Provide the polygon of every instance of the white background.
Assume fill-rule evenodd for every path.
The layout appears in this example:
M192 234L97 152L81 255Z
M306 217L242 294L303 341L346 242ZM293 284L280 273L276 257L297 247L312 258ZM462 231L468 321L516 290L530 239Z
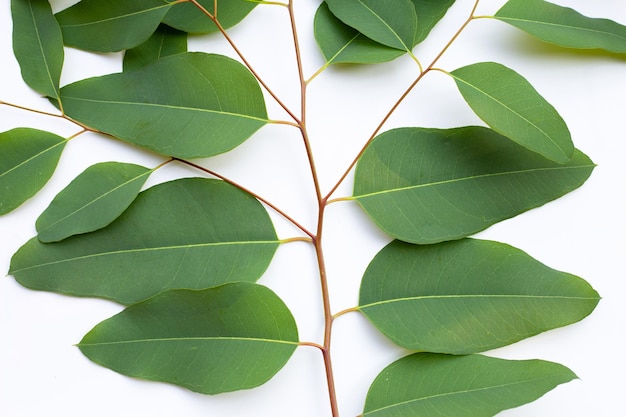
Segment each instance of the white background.
M510 358L538 358L560 362L574 370L581 379L561 386L534 403L499 414L505 416L626 417L625 386L626 312L624 272L626 219L625 125L626 113L626 58L591 52L577 54L541 43L500 22L486 19L474 21L437 66L449 70L478 61L498 61L520 72L557 108L570 127L575 144L599 165L589 181L580 189L555 202L490 228L479 236L516 245L549 266L585 277L604 297L593 314L580 323L546 333L489 354ZM325 417L330 415L320 354L315 348L300 347L287 365L272 381L254 390L207 397L167 384L134 380L90 363L73 345L97 323L122 309L118 305L100 300L73 298L23 289L10 277L0 277L0 416L12 417L48 415L79 416L275 416ZM393 103L416 76L416 65L404 56L390 63L373 66L332 68L310 83L309 126L323 189L329 190ZM241 183L265 197L313 229L315 219L315 201L302 144L294 128L268 125L242 146L225 155L200 161L205 165ZM98 161L119 160L154 166L163 159L125 144L89 133L70 142L51 181L39 194L12 213L0 218L0 271L8 271L11 255L35 233L34 221L58 191L86 167ZM356 305L360 277L372 256L390 239L377 230L353 202L331 204L327 212L326 251L334 312ZM336 320L333 355L342 417L360 415L367 388L379 370L404 353L383 339L364 319L354 312ZM298 110L298 86L286 9L262 5L230 33L258 71L292 109ZM313 250L305 242L282 245L261 283L271 287L286 301L298 321L301 339L321 343L323 324ZM385 128L400 126L450 127L481 123L464 104L451 79L440 73L430 73L406 100ZM55 110L23 83L11 51L10 1L2 0L0 11L0 100L49 111ZM121 71L120 54L89 54L67 48L62 84L95 75ZM417 56L427 65L468 14L474 1L458 0L428 41L414 49ZM295 0L306 75L311 74L324 63L312 35L312 18L319 0ZM79 130L68 122L0 106L0 132L24 125L48 130L67 137ZM560 4L570 6L589 16L608 17L626 25L626 3L618 0L559 0ZM218 36L194 38L189 47L235 56ZM150 184L198 172L171 164L151 177ZM505 2L501 0L482 0L477 14L491 15ZM274 215L280 238L298 236L298 231ZM286 119L284 113L267 97L271 118ZM58 11L70 4L71 0L53 0L53 8ZM334 197L350 195L350 178Z

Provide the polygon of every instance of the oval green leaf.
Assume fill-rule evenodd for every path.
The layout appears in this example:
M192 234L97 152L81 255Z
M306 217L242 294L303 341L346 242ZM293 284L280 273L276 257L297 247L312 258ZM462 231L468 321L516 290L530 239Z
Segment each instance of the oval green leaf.
M444 16L449 8L454 4L455 0L412 0L416 11L418 22L414 45L416 45L425 39L433 28Z
M123 71L129 71L141 68L164 57L180 53L187 52L187 34L164 25L160 25L155 32L147 41L140 45L125 52L123 62Z
M626 53L626 27L608 19L594 18L587 17L570 8L564 7L540 0L510 0L496 13L495 18L518 28L543 41L568 48L585 49L600 49L616 53Z
M405 51L411 51L414 44L418 24L416 12L412 0L387 0L383 2L378 0L326 0L329 9L335 16L346 24L373 40L387 46Z
M71 237L60 242L43 244L36 237L28 242L13 256L9 273L21 284L29 288L80 296L102 297L126 304L134 303L166 290L179 288L202 289L234 281L255 281L263 274L277 249L279 242L268 214L257 200L236 188L221 181L196 178L187 178L157 185L141 193L130 207L110 225L95 232Z
M366 398L363 417L491 417L504 410L516 407L534 401L559 385L576 379L576 375L567 368L559 364L545 361L535 360L512 361L478 355L454 356L424 353L418 353L400 359L383 370L377 377L371 386Z
M135 199L152 170L138 165L114 162L95 164L85 170L57 195L46 209L35 222L40 242L53 242L62 240L70 236L97 230L109 224L119 216Z
M203 11L193 4L184 2L173 5L163 20L165 24L179 30L190 33L208 33L217 32L219 29L213 22ZM227 29L235 25L245 18L260 2L245 0L233 0L216 2L215 0L199 0L198 3L204 7L210 14L215 16L223 28ZM214 8L214 4L218 5L216 14Z
M592 312L599 300L597 292L581 278L549 268L520 250L498 242L465 239L456 241L424 246L394 241L380 251L367 268L361 284L359 307L361 312L383 333L396 344L410 350L457 354L475 353L507 345L548 330L568 325L581 320Z
M183 53L163 58L138 70L88 79L61 88L61 97L66 113L71 117L91 127L133 144L138 145L164 155L186 158L208 157L228 151L245 141L268 121L262 92L255 78L242 64L224 56L201 53Z
M514 71L500 64L491 62L483 62L460 68L450 73L463 97L475 113L494 130L508 137L519 144L556 162L565 163L572 157L574 146L567 126L559 114L533 87L527 80Z
M39 191L47 182L54 172L66 143L65 139L49 132L26 128L19 128L0 133L0 190L0 215L5 214L16 208Z
M11 10L13 21L13 50L21 69L22 77L27 84L36 91L49 97L58 98L58 92L64 57L62 34L58 24L54 17L48 0L11 0Z
M415 128L405 128L388 131L378 136L361 157L355 172L354 197L367 213L385 232L398 239L413 243L426 244L457 239L473 234L498 222L549 202L575 189L584 183L591 173L594 166L587 156L577 151L567 164L558 164L519 146L493 131L483 127L468 127L446 130Z
M359 64L378 63L390 61L404 54L405 51L383 45L368 38L356 30L345 24L331 13L326 3L324 1L319 7L316 13L314 23L314 30L315 38L328 64L355 63Z
M89 359L122 374L143 379L173 383L204 394L214 394L256 387L266 382L282 368L298 346L298 335L295 321L285 304L270 290L263 286L247 283L235 283L201 291L183 290L171 290L129 307L119 314L100 323L85 336L78 346Z
M60 12L56 16L62 31L64 41L66 45L89 51L102 52L114 52L135 47L147 40L157 27L171 6L166 0L109 0L105 2L100 0L82 0L74 5Z

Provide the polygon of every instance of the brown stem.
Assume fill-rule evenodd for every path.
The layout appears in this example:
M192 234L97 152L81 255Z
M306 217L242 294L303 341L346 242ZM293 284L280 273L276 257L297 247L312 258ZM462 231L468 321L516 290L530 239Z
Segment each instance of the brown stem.
M257 80L273 98L280 107L292 118L297 122L299 122L298 118L294 115L291 111L264 81L255 70L239 49L215 16L212 14L196 0L188 0L197 7L209 18L210 18L244 64Z
M354 159L337 182L324 198L327 199L335 192L347 177L370 144L381 130L391 116L410 93L426 74L432 70L434 66L450 47L467 26L474 18L474 14L476 10L480 0L476 0L469 17L466 20L429 65L424 70L420 72L418 76L410 85L383 118Z
M229 184L234 186L243 191L249 194L269 207L299 229L313 240L315 239L315 235L281 209L261 196L241 185L216 172L187 160L175 157L172 158L172 159L195 168L208 174L220 179Z

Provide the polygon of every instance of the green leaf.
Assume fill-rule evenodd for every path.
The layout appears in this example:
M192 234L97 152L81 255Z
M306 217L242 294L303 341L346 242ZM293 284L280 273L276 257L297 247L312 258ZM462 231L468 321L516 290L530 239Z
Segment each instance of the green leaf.
M97 230L109 224L119 216L132 202L136 197L152 170L138 165L114 162L95 164L88 168L71 182L68 186L57 195L43 213L37 218L36 226L38 233L38 239L42 242L53 242L62 240L70 236Z
M450 73L464 98L477 115L493 129L521 145L556 162L565 163L571 158L574 148L568 128L558 112L542 97L538 93L527 80L514 71L498 63L486 62L470 65L456 70Z
M268 266L279 243L269 216L261 204L249 195L221 181L196 178L187 178L158 185L140 193L134 203L116 220L107 227L92 233L74 236L57 243L45 244L34 238L28 242L12 257L10 272L20 284L33 289L52 291L79 296L92 296L110 299L126 304L134 303L166 290L180 288L201 289L235 281L256 281Z
M316 13L314 23L315 38L328 64L353 63L365 64L368 63L379 63L392 60L404 54L406 52L383 45L372 40L351 27L346 25L333 15L324 1L320 5Z
M124 55L123 66L124 71L128 71L138 69L148 64L158 60L166 56L174 55L180 53L187 52L187 34L164 25L160 25L153 35L144 43L132 49L127 50Z
M245 141L257 130L268 122L263 95L257 82L250 72L240 63L224 56L200 53L184 53L163 58L138 70L88 79L61 88L61 96L66 113L71 117L93 128L164 155L186 158L208 157L228 151Z
M82 0L76 4L58 13L56 17L61 27L64 41L66 45L86 50L100 52L114 52L135 47L147 40L157 27L171 6L166 0L106 0Z
M520 250L498 242L465 239L456 241L424 246L394 241L380 251L368 266L361 284L359 307L363 314L382 332L395 343L410 350L457 354L475 353L507 345L551 329L568 325L581 320L592 312L599 300L597 292L581 278L549 268Z
M89 359L122 374L143 379L173 383L204 394L213 394L256 387L266 382L282 368L298 346L298 335L295 321L285 304L270 290L262 286L248 283L235 283L201 291L183 290L171 290L129 307L117 315L100 323L85 336L78 346Z
M58 98L59 85L64 57L62 34L58 24L52 13L48 0L11 0L11 10L13 21L13 50L20 67L23 80L33 89L46 96Z
M469 236L496 223L553 200L581 186L592 172L594 164L578 150L567 164L557 164L519 146L487 128L468 127L447 130L416 128L405 128L388 131L378 136L367 149L358 163L355 174L354 197L367 213L385 232L398 239L413 243L427 244Z
M449 8L454 4L455 0L412 0L416 11L418 22L414 45L416 45L424 40L428 35L432 29L443 17Z
M0 133L0 215L10 212L32 196L44 186L53 174L66 143L65 139L49 132L26 128L19 128Z
M182 31L192 33L206 33L217 32L218 28L209 17L195 5L190 3L180 3L172 6L163 20L167 25ZM212 15L216 16L221 26L225 29L232 27L242 20L257 6L258 2L247 0L233 0L217 2L214 0L199 0L198 2ZM215 14L214 6L216 2L218 4L217 14Z
M601 49L616 53L626 53L626 26L621 25L612 20L587 17L570 8L564 7L540 0L510 0L496 13L495 18L520 29L543 41L569 48L584 49Z
M326 0L329 9L337 18L373 40L387 46L405 51L412 51L418 25L416 13L412 0L387 0L383 2L378 0Z
M462 356L452 356L424 353L418 353L400 359L383 370L374 381L367 395L363 417L491 417L504 410L516 407L534 401L560 384L568 382L576 378L575 374L562 365L546 361L534 360L512 361L478 355Z

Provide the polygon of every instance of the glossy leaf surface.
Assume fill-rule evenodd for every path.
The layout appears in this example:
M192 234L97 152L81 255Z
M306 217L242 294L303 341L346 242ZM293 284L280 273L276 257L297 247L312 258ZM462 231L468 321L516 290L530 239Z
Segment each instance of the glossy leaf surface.
M564 7L540 0L510 0L496 13L495 18L518 28L534 36L543 41L569 48L584 49L601 49L616 53L626 53L626 27L608 19L594 18L587 17L570 8Z
M87 125L126 141L165 155L187 158L207 157L228 151L245 141L257 130L268 122L263 95L257 82L247 69L236 61L223 56L200 53L184 53L163 58L138 70L88 79L61 88L61 95L66 113Z
M529 149L557 162L564 163L568 161L574 150L574 145L566 124L558 113L533 87L527 80L511 69L494 62L483 62L457 69L451 73L463 97L478 116L493 129Z
M13 50L20 67L23 79L29 86L40 93L50 97L58 97L59 85L64 57L62 34L58 24L52 13L48 0L11 0L11 10L13 21Z
M164 25L160 25L153 35L144 43L132 49L127 50L124 55L123 66L124 71L128 71L141 68L166 56L174 55L180 53L187 52L187 34Z
M323 1L316 12L314 23L315 38L328 64L353 63L359 63L363 64L384 62L392 60L404 54L404 51L381 44L372 40L351 27L345 24L333 15L328 8L327 4Z
M34 289L59 292L71 295L101 297L128 304L142 300L165 290L179 288L202 289L234 281L256 281L268 266L278 245L278 240L268 214L258 201L239 190L221 181L196 178L190 178L160 184L141 193L130 207L116 220L107 227L92 233L71 237L58 243L44 244L35 238L26 243L12 258L10 272L21 285Z
M43 242L53 242L62 240L70 236L97 230L109 224L119 216L134 200L152 171L147 168L138 165L113 162L95 164L88 168L71 182L68 186L59 193L37 220L36 225L39 240Z
M113 52L135 47L147 40L156 29L170 7L169 2L162 0L109 0L105 1L97 0L82 0L74 5L58 13L56 17L61 27L65 44L80 49L99 52Z
M196 6L190 3L181 3L172 6L163 20L164 23L179 30L191 33L209 33L218 31L218 27L213 22L205 13ZM204 7L211 15L216 16L220 24L224 29L228 29L241 21L257 6L257 2L246 0L232 0L215 2L215 0L199 0L198 3ZM217 2L217 14L215 13L214 6Z
M375 41L388 46L405 51L410 51L413 47L418 24L415 9L412 0L388 0L383 2L376 0L326 0L331 12L342 21Z
M379 135L368 148L358 163L355 174L354 197L367 213L385 232L398 239L414 243L426 244L465 237L484 229L493 224L555 199L582 185L591 173L594 165L587 156L577 150L568 164L558 164L526 150L489 129L479 126L444 130L415 128L395 129Z
M478 355L458 356L418 353L400 359L383 370L377 377L370 388L366 400L363 417L490 417L501 411L519 406L537 399L560 384L568 382L576 378L575 374L565 367L555 363L536 360L512 361Z
M271 291L263 286L247 283L236 283L205 290L171 290L129 307L121 313L99 324L86 335L78 346L85 355L94 362L126 375L139 378L173 383L201 393L213 394L256 387L267 381L284 366L298 345L298 335L295 321L284 303Z
M49 132L26 128L19 128L0 133L0 215L10 212L32 196L44 186L53 174L66 143L65 139Z
M477 115L493 129L521 145L550 159L562 163L567 162L572 155L574 148L567 126L556 110L519 74L503 65L491 62L485 62L470 65L456 70L451 73L461 94Z
M379 252L367 268L362 281L359 300L360 310L380 330L395 343L409 350L457 354L475 353L507 345L545 331L577 322L591 313L599 301L599 295L581 278L546 267L520 250L498 242L463 239L434 245L413 245L395 240Z
M455 0L412 0L415 8L418 21L417 29L414 43L415 45L421 42L425 39L432 29L443 17L449 8L454 4Z

